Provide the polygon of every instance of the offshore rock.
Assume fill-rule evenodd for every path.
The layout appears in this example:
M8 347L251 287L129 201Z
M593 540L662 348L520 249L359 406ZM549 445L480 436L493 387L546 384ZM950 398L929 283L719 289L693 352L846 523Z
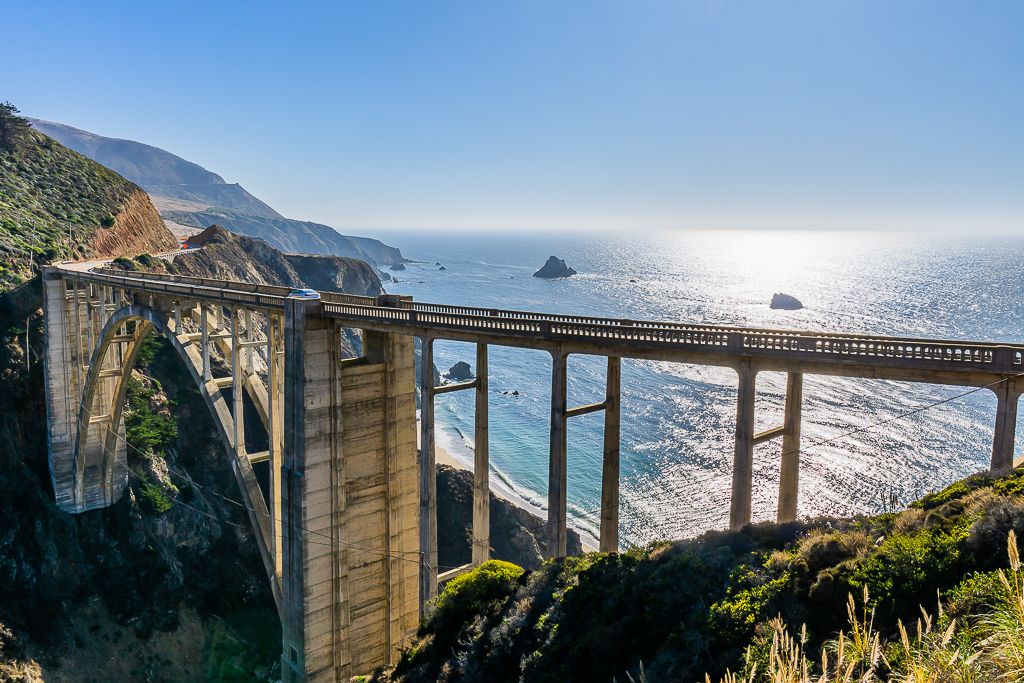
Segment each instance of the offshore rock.
M783 310L798 310L803 308L803 304L797 299L790 295L782 293L775 293L772 298L769 308Z
M539 270L534 273L534 277L546 278L550 279L567 277L577 274L577 271L567 266L565 261L554 256L550 256L546 263Z
M473 374L471 366L467 363L463 361L460 361L451 367L446 375L449 380L458 381L466 381L473 378Z

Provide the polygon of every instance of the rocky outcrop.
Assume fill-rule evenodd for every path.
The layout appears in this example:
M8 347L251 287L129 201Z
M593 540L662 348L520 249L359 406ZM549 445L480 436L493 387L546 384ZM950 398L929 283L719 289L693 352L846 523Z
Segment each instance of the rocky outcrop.
M577 271L567 266L564 260L560 259L555 256L550 256L546 263L537 271L532 275L535 277L551 279L568 277L577 274Z
M197 251L176 256L169 268L173 272L184 275L241 281L254 283L337 291L374 297L384 292L381 283L372 267L360 260L326 255L304 255L283 253L261 240L231 233L218 226L212 226L190 241L203 247Z
M132 255L150 252L172 251L178 248L178 241L167 229L146 193L139 188L135 188L124 202L120 210L114 217L113 227L101 227L96 230L89 244L89 248L93 256L109 256Z
M459 361L452 366L451 367L446 374L447 379L454 381L465 381L470 380L474 377L472 367L467 363L463 361Z
M441 464L437 468L438 539L438 564L447 568L467 564L471 558L472 503L473 477L471 472ZM491 493L490 508L492 558L509 561L528 569L536 569L543 560L542 551L547 541L546 521ZM574 530L569 530L567 547L569 554L581 554L583 550L579 535Z
M803 308L803 304L797 299L790 295L782 293L775 293L772 298L769 308L783 310L798 310Z

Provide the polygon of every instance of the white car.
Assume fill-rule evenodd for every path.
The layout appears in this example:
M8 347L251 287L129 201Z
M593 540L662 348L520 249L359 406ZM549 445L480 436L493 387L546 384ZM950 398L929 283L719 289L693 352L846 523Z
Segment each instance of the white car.
M318 300L321 298L319 293L315 290L311 289L292 289L288 295L288 298L293 298L309 300Z

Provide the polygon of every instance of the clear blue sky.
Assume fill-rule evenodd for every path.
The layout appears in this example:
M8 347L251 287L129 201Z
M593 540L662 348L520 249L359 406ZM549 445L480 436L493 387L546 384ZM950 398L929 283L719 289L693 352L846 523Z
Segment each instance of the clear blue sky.
M345 229L470 228L930 227L1024 229L1024 1L815 0L711 2L494 1L436 2L38 2L9 3L4 10L2 99L10 99L26 114L163 147L241 184L289 217L319 220Z

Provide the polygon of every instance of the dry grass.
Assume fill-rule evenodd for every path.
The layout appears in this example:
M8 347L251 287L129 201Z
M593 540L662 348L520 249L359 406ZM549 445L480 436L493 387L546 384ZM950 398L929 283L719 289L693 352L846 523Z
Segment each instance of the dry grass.
M923 608L912 634L902 622L898 624L899 642L883 644L874 624L874 613L868 607L870 599L866 589L859 607L851 594L847 608L849 628L824 647L816 661L812 662L805 650L807 639L804 630L796 637L778 617L770 622L767 664L760 669L753 662L754 648L748 649L748 671L743 674L726 673L721 683L1004 683L1024 681L1024 577L1015 534L1011 530L1008 540L1009 568L997 574L1008 595L987 615L979 617L976 629L962 629L956 619L945 620L940 610L938 623Z

